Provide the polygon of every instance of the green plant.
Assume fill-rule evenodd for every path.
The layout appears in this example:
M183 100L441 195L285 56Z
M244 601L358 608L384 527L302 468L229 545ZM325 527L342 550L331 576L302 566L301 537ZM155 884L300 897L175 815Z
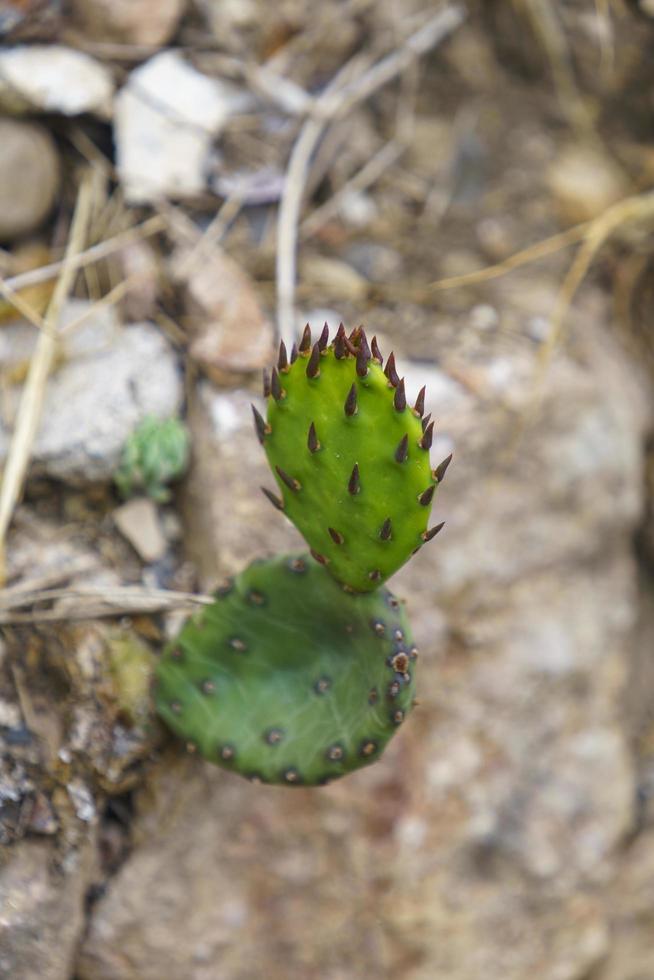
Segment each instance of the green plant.
M434 492L444 472L431 471L429 453L432 442L433 422L423 425L424 388L412 409L407 403L404 381L397 376L393 354L384 369L375 339L370 348L364 330L358 327L348 338L342 325L330 346L327 327L312 346L310 329L306 329L299 347L288 360L283 345L278 365L271 374L267 421L255 414L257 430L282 494L281 502L273 499L303 535L317 561L325 565L334 577L356 592L374 591L429 539L428 522Z
M138 426L125 442L120 466L113 477L121 496L127 498L142 492L158 502L166 502L170 497L169 484L183 475L188 465L190 442L188 430L178 418L170 418L162 420L148 415Z
M429 457L434 424L424 417L424 387L410 409L392 354L384 367L375 339L370 346L361 327L346 335L342 324L330 346L327 327L313 345L309 327L289 357L282 343L278 364L264 382L268 405L266 418L254 408L255 429L280 486L281 498L264 488L267 497L295 523L311 547L310 555L283 556L253 563L217 594L214 603L190 619L164 653L157 670L156 702L159 713L170 727L209 760L249 778L284 785L320 785L376 760L414 704L416 651L403 606L382 583L444 525L427 528L433 493L444 477L450 456L432 472Z
M375 760L412 706L416 652L402 604L385 589L363 596L348 596L310 555L295 555L253 563L217 596L215 603L189 621L164 654L158 670L157 706L167 724L206 758L254 780L291 785L320 785Z

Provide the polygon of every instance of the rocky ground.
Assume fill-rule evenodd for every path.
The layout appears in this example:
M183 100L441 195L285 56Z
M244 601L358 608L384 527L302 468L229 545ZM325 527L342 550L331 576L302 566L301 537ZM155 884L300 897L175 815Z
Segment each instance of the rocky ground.
M6 539L0 610L0 975L17 980L236 980L353 980L367 976L424 980L646 980L654 975L654 463L651 145L654 22L647 3L421 5L416 1L270 5L258 0L76 1L0 4L0 458L6 463L0 497L0 527L21 445L27 448ZM162 593L206 591L255 556L298 547L299 535L262 499L259 485L273 486L251 425L250 402L261 402L260 377L280 334L342 320L371 327L385 353L394 348L412 398L427 383L427 409L438 420L434 459L456 452L434 511L447 528L392 580L406 600L420 652L419 707L378 764L320 790L257 787L190 756L154 719L148 694L152 663L186 612ZM191 465L169 499L157 492L124 501L115 482L129 435L149 418L183 418L191 436ZM84 266L60 299L65 249L81 252ZM40 389L33 376L52 332L57 333ZM294 231L298 239L296 288L287 290ZM20 426L26 403L36 423L33 439ZM84 234L73 229L88 200Z

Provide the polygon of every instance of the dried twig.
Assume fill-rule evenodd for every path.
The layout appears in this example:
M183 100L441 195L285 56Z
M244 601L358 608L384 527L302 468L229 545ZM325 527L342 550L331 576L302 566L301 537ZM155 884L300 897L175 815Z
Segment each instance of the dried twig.
M278 216L276 281L278 332L288 347L292 344L295 332L294 307L298 229L301 205L311 158L325 130L332 121L342 118L356 106L409 67L418 58L437 45L463 23L465 11L460 4L452 4L443 8L426 24L405 41L400 47L371 67L363 70L361 60L357 56L343 66L312 107L311 116L304 124L293 147L287 168L285 185Z
M4 540L15 507L20 497L33 445L40 421L47 378L54 358L56 347L56 332L62 308L74 281L75 270L71 259L81 251L90 216L93 197L93 184L91 176L87 175L81 183L71 227L64 263L45 317L46 330L41 332L33 355L19 407L14 431L0 489L0 579L4 579Z
M3 593L0 597L0 625L34 624L44 622L59 622L160 612L180 608L190 608L211 604L214 600L211 596L165 590L130 587L89 587L65 589L50 589L19 592L14 590ZM61 602L61 607L36 609L26 612L16 612L20 609L39 604Z
M107 240L99 243L72 257L68 263L72 271L79 269L108 257L120 251L128 245L159 233L166 229L166 221L159 215L155 215L144 222L129 229ZM14 292L29 286L45 282L52 279L61 272L66 260L62 260L19 274L6 280L5 285Z
M84 556L62 567L51 569L36 577L29 579L21 579L0 592L0 607L8 606L14 596L22 596L28 593L36 593L61 584L79 575L87 574L97 567L97 562L90 556Z
M348 194L363 191L377 181L382 174L397 162L406 149L405 145L395 140L390 140L351 178L322 205L311 212L300 226L300 234L302 239L307 238L313 235L338 213L344 200Z

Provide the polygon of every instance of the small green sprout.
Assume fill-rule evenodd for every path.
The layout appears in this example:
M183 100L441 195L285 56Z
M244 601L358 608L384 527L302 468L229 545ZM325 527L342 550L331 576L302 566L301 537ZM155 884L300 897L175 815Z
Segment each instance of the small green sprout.
M122 497L127 498L143 493L159 503L167 502L170 498L169 484L182 476L188 465L190 445L189 432L182 421L175 417L162 420L148 415L127 439L123 451L121 463L114 476L115 483Z

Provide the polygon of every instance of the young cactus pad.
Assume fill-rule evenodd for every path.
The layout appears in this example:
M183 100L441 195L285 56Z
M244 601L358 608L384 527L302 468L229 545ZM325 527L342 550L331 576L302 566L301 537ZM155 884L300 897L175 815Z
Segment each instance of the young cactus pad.
M282 493L281 501L267 491L267 495L293 522L311 547L312 553L346 589L358 592L373 591L441 528L428 529L428 520L435 488L444 475L449 459L432 472L429 455L434 425L424 418L424 388L413 407L407 404L404 381L397 376L393 354L384 368L375 339L370 348L363 328L356 328L348 338L342 325L329 346L327 325L314 345L307 326L298 351L295 346L289 358L282 343L278 364L265 388L268 396L267 420L254 409L256 429Z
M416 651L402 605L386 588L369 595L349 595L307 554L254 562L217 594L215 602L190 619L164 654L157 668L156 701L158 711L170 727L209 760L253 780L284 785L322 785L376 760L412 707Z

